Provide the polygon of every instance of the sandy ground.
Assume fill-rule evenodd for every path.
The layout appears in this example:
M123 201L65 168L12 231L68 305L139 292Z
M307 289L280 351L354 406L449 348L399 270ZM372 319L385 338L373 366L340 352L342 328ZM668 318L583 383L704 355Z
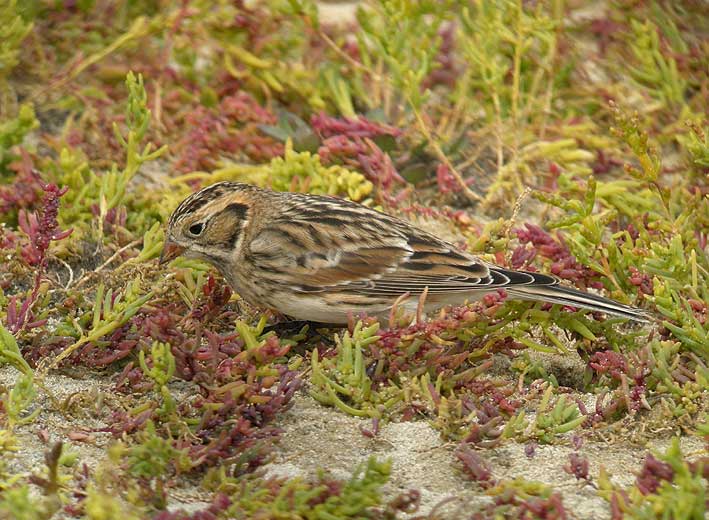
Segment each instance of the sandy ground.
M283 432L275 460L263 469L268 475L313 477L320 469L326 468L336 477L348 479L354 469L373 455L392 460L392 477L385 491L391 498L408 489L418 489L421 493L421 506L417 514L429 514L435 507L436 519L457 519L488 498L476 484L465 480L455 457L456 444L444 442L438 432L425 420L384 423L377 437L369 438L362 434L360 428L371 428L371 421L352 417L316 403L303 388L296 396L292 408L276 421ZM112 392L110 374L82 373L80 379L56 374L46 377L46 388L54 395L54 403L41 391L34 404L42 410L35 422L18 428L19 450L11 465L13 472L40 474L44 467L44 453L53 442L61 440L78 456L78 462L94 468L105 455L105 448L111 441L110 434L95 432L106 425L105 418L111 410L121 406L122 398ZM495 479L522 478L549 484L562 493L567 510L580 519L610 519L609 508L590 485L578 481L562 469L573 450L568 437L558 445L537 445L533 458L526 457L524 444L508 442L499 447L478 452L489 462ZM591 475L596 478L602 464L617 484L631 485L646 453L644 446L631 443L622 438L613 442L585 439L580 452L589 459ZM197 510L205 506L206 498L193 487L181 487L172 491L170 509ZM686 453L697 452L703 446L698 438L684 437L681 444ZM9 367L0 367L0 384L12 385L17 373ZM650 441L646 448L664 450L668 444L669 436ZM70 440L77 433L87 434L86 441Z
M452 497L456 499L437 509L438 519L456 519L486 498L479 486L465 480L456 461L455 444L443 442L438 432L425 421L417 421L385 424L376 438L366 438L360 431L360 427L370 428L370 421L344 415L332 409L323 407L301 392L290 409L279 422L284 431L277 460L267 468L270 473L284 476L313 475L324 463L335 476L346 478L356 466L372 455L393 460L392 478L387 491L393 496L407 489L418 489L421 493L421 506L418 514L427 514L438 504ZM500 479L522 478L549 484L563 494L565 507L579 519L610 519L609 507L588 484L579 482L562 469L570 454L576 450L570 445L537 445L532 459L526 457L524 444L509 442L497 448L479 451L489 463L494 477ZM624 442L609 444L585 440L580 452L589 459L591 476L596 477L602 464L616 483L625 486L633 484L634 473L642 464L646 451L640 446ZM683 451L690 452L701 449L702 444L697 438L685 437L682 442ZM648 449L666 449L668 439L649 442Z

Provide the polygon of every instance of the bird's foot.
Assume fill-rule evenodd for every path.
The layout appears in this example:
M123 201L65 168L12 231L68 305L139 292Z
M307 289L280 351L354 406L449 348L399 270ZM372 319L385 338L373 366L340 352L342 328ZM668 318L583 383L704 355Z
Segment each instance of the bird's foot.
M285 320L273 324L267 325L264 329L263 333L274 332L279 336L286 336L298 334L308 325L307 334L308 336L317 335L317 329L326 328L331 328L333 325L305 320Z

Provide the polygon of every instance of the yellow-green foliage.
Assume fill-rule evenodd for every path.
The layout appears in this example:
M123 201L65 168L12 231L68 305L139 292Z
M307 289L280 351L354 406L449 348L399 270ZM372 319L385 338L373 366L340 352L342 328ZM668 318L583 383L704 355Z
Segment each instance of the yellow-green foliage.
M20 46L22 42L32 29L33 24L23 19L19 11L16 0L3 0L0 4L0 90L5 79L18 63L19 59Z
M350 519L369 518L373 508L381 505L382 497L382 486L388 481L391 471L391 463L387 461L378 461L373 457L357 468L350 479L346 481L339 492L329 496L325 495L327 480L323 473L313 485L298 478L290 479L279 492L275 497L266 489L258 487L259 482L247 483L242 487L235 503L228 509L232 518L290 518L307 520L334 519ZM327 496L324 501L317 500L320 495Z
M584 416L580 414L578 407L575 403L567 401L566 396L562 395L556 400L556 403L551 403L553 386L549 384L537 409L536 419L534 425L534 431L533 435L543 442L551 442L554 436L568 432L576 428L585 420Z
M118 498L112 493L98 490L95 485L90 485L87 490L87 495L85 501L85 511L86 517L90 520L139 520L144 517L135 506L128 504Z
M336 358L328 358L320 360L317 348L312 353L312 382L311 395L321 403L336 407L352 415L367 417L381 417L383 412L401 400L402 396L401 390L394 386L380 388L376 390L372 388L372 381L366 371L364 349L370 344L376 342L379 338L376 334L379 323L364 328L362 321L358 321L351 336L347 330L341 339L337 334L335 338L338 354Z
M35 520L43 520L56 511L47 511L42 507L37 499L31 496L29 486L24 485L12 487L0 493L0 518Z
M9 470L9 466L19 448L17 440L12 431L0 427L0 493L1 493L19 479L20 475L13 475Z
M297 191L320 195L334 195L345 196L353 201L364 202L372 192L374 185L361 174L339 165L323 166L318 155L307 152L295 152L290 139L286 144L284 156L275 158L268 165L229 165L215 171L211 174L191 174L184 176L182 180L199 179L206 185L226 180L247 182L263 186L267 186L279 191Z
M677 64L674 58L668 57L660 51L660 38L657 26L652 22L647 20L643 23L637 20L631 20L633 35L631 42L633 52L638 61L638 65L630 69L631 75L638 85L647 89L654 96L667 103L677 106L683 104L685 91L688 81L678 74Z
M10 148L15 145L21 143L26 135L31 131L39 126L39 122L36 118L33 106L30 104L23 104L20 108L19 112L16 117L3 121L2 118L3 114L0 111L0 174L4 173L2 169L10 156Z
M276 158L271 161L269 175L269 184L276 190L284 191L288 190L303 191L314 194L327 195L344 195L355 201L363 201L371 194L373 186L362 174L337 165L325 167L321 164L319 156L308 152L295 152L292 148L292 144L287 143L285 154L283 158Z

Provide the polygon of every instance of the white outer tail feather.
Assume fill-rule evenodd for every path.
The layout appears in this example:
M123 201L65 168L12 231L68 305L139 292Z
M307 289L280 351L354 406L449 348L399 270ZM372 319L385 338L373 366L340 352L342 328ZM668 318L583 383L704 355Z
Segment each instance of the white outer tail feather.
M645 311L593 294L580 291L560 285L533 285L525 286L520 286L505 288L513 298L536 301L541 301L584 308L630 319L639 322L650 322L650 317Z

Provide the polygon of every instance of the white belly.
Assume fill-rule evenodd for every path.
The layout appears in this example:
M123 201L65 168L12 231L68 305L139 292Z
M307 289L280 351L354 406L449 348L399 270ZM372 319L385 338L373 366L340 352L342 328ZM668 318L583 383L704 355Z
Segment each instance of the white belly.
M301 320L337 324L347 324L350 313L356 318L359 314L364 312L368 315L377 317L381 320L387 319L394 301L385 304L364 306L355 306L342 303L329 303L321 298L309 295L299 295L290 299L284 298L279 300L277 306L270 305L283 314ZM425 304L425 312L429 312L450 304L460 305L478 298L470 298L471 294L457 294L444 302L429 303ZM415 313L418 306L418 298L411 297L399 305L408 313ZM474 294L471 296L482 296L482 294Z
M392 305L371 306L364 308L359 308L343 304L329 304L319 297L301 295L296 298L280 300L276 309L281 313L299 320L303 320L326 323L339 324L346 324L350 313L356 318L359 313L365 312L369 315L380 315L389 311Z

